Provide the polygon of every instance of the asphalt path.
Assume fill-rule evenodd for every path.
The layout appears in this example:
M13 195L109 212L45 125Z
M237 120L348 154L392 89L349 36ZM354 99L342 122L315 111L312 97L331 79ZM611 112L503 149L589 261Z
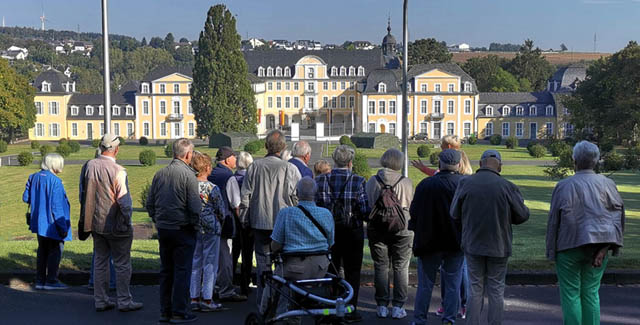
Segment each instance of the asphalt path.
M45 324L49 325L100 324L156 324L159 313L159 288L155 286L135 286L130 289L135 299L146 304L143 309L136 312L124 313L113 310L97 314L94 309L92 293L84 287L73 287L64 291L34 291L26 284L16 281L11 286L0 286L0 324ZM506 299L503 324L562 324L562 317L557 286L507 286L505 295ZM600 291L601 311L601 324L640 324L640 285L628 286L603 286ZM199 319L195 324L243 324L246 315L255 310L253 294L246 303L226 303L227 311L214 313L198 313ZM412 287L409 292L409 300L406 305L408 317L402 320L378 319L375 314L374 288L370 287L362 287L360 294L360 309L365 320L360 324L408 324L411 320L416 289ZM440 323L440 319L433 314L440 302L439 287L435 287L430 308L430 323ZM459 319L457 324L465 324L464 320Z

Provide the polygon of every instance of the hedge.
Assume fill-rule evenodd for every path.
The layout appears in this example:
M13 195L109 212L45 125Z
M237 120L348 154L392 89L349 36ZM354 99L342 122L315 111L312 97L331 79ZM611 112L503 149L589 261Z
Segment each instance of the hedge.
M431 149L428 145L424 144L417 147L417 155L422 158L425 158L429 156L431 151Z
M32 153L30 152L21 152L18 156L17 158L20 165L21 166L26 166L32 163L34 158Z
M72 149L70 145L67 143L62 143L64 144L60 144L56 149L57 154L58 153L65 158L66 158L72 153Z
M147 166L152 166L156 164L156 155L154 151L152 150L146 149L148 150L144 150L139 153L139 161L142 165Z

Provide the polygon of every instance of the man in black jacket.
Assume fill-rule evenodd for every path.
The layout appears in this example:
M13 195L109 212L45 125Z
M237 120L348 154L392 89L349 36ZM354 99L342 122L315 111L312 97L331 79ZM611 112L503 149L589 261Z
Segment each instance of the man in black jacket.
M451 149L446 149L439 155L439 165L440 171L435 175L421 181L417 187L410 209L411 218L409 224L409 229L414 231L413 253L418 259L418 287L414 310L414 324L426 324L429 305L437 271L442 264L441 276L444 280L445 285L444 312L442 319L442 323L454 323L459 305L459 294L462 275L461 271L464 256L459 246L460 227L454 223L449 213L451 203L458 184L463 176L458 173L461 155L458 151Z

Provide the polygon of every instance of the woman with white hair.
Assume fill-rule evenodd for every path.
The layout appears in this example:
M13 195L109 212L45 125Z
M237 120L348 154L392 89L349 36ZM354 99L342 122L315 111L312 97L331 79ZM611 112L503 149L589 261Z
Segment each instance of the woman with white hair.
M573 157L576 174L559 182L553 191L547 228L546 245L546 255L551 260L555 260L563 314L564 324L600 324L599 290L600 283L608 261L608 253L610 249L615 257L623 245L623 235L625 219L624 204L613 180L595 173L594 169L599 160L600 154L597 145L582 140L573 147Z
M27 222L31 231L37 234L38 243L37 258L37 270L35 288L39 290L49 290L66 289L67 287L58 280L58 271L65 240L69 242L72 238L70 219L70 207L66 192L61 180L57 175L62 172L64 165L64 158L55 152L47 155L42 159L41 170L29 176L23 196L23 201L28 204L30 208L27 217Z

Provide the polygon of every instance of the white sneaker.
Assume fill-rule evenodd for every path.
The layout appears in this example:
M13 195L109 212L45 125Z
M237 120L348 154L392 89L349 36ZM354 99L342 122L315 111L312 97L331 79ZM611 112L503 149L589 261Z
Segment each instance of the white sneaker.
M389 311L387 307L385 306L377 306L377 317L382 318L387 318L389 313Z
M407 314L404 308L395 306L392 308L391 315L393 319L401 319L406 317L407 315Z

